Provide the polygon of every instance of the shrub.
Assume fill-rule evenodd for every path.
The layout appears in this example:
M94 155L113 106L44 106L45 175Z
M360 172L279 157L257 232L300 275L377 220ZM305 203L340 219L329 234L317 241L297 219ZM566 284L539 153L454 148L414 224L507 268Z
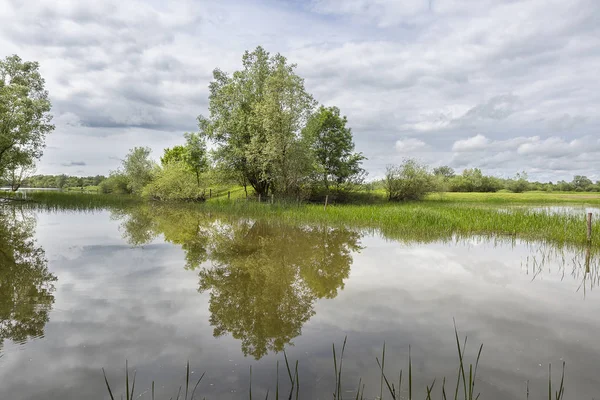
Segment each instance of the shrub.
M129 182L127 178L124 174L117 172L112 172L109 177L102 181L99 185L100 191L106 194L110 193L119 194L130 194L131 192L128 184Z
M416 160L408 159L398 166L388 166L386 171L385 186L389 201L421 200L429 193L435 190L433 175L429 172L426 166L419 164Z
M143 196L158 200L167 201L205 201L205 190L199 186L195 175L184 162L177 162L168 163L164 168L157 167L154 174L154 178L150 183L146 185L142 191Z

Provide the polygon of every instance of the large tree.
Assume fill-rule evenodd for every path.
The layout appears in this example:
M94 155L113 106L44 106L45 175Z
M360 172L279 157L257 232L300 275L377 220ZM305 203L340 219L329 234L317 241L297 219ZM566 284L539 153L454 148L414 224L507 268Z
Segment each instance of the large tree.
M128 188L134 193L140 193L144 186L152 180L152 172L155 165L153 161L150 158L151 149L147 147L136 147L131 149L123 162L123 171L128 180Z
M20 57L13 55L0 60L0 176L4 175L7 169L15 170L21 166L30 166L42 156L45 143L45 136L55 128L51 123L52 116L50 115L51 105L45 86L45 82L39 71L39 64L35 62L24 62Z
M209 117L199 116L200 131L216 143L218 147L215 152L216 161L237 172L260 194L267 194L269 190L284 192L290 190L287 186L288 176L292 167L289 156L300 136L300 132L314 107L314 99L305 91L303 79L295 74L295 65L288 63L285 57L279 54L272 56L260 46L252 52L246 52L243 57L243 69L235 72L231 76L218 69L213 72L214 79L209 86Z
M354 144L351 130L347 125L347 118L341 115L338 107L321 107L310 118L303 132L303 136L308 142L317 164L317 172L321 177L322 183L326 190L329 190L331 184L340 185L354 178L361 177L365 172L360 166L365 157L360 153L354 153Z
M186 164L195 175L198 187L200 187L200 174L208 168L208 163L206 145L200 134L196 133L185 133L184 136L186 140L184 159Z

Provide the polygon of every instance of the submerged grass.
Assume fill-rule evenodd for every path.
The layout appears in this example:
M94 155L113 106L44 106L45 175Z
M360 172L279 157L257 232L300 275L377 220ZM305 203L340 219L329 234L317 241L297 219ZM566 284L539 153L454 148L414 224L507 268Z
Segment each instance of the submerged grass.
M430 400L437 398L444 400L477 400L481 399L481 393L476 390L477 374L483 348L481 343L474 363L467 364L466 357L467 337L461 342L456 326L454 330L458 355L457 376L456 383L453 387L447 385L447 379L443 377L439 390L435 391L436 378L418 395L414 390L412 359L409 347L408 370L408 378L403 382L403 370L399 371L397 383L391 381L390 377L385 371L386 348L384 342L381 360L376 356L377 370L381 377L380 394L374 398L380 400L387 398L394 400L406 399L411 400L421 399ZM279 399L297 400L301 394L297 360L293 372L285 350L284 360L289 380L290 389L284 393L281 389L279 375L279 361L277 361L274 398ZM347 340L346 336L342 345L338 360L335 343L332 347L332 353L334 368L334 385L332 395L333 400L349 399L346 391L346 398L342 391L343 363ZM549 364L548 383L548 400L564 400L565 390L565 364L563 361L561 378L556 391L552 390L552 370ZM190 381L190 365L188 361L186 369L185 382L185 392L182 396L182 386L180 386L176 395L170 400L194 400L196 392L206 373L203 373L188 397ZM129 388L129 369L126 361L125 382L125 400L133 400L136 376L134 372L131 390ZM365 400L365 386L359 377L358 386L352 396L355 400ZM103 368L102 370L107 390L111 399L116 400L113 389L109 383ZM248 394L249 400L256 398L252 390L252 367L250 367L250 378ZM151 399L155 400L154 380L151 389ZM529 400L530 394L528 381L525 396ZM271 392L267 389L264 399L268 400ZM142 398L144 393L135 397Z
M585 214L578 215L554 214L541 210L534 210L525 208L503 209L491 206L478 206L453 202L437 202L430 201L398 204L364 205L339 205L329 206L325 211L322 205L307 204L299 206L287 203L261 204L254 202L215 202L199 205L199 209L208 212L259 218L275 218L279 220L294 223L320 223L341 224L357 227L379 229L387 238L402 240L433 241L454 235L465 236L481 235L507 237L565 245L600 247L600 222L594 221L592 228L592 240L588 241Z

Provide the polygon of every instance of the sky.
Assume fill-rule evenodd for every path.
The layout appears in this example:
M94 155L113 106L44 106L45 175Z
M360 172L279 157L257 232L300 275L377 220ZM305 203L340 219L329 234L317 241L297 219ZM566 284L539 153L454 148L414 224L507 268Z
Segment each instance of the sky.
M581 174L600 181L600 2L596 0L223 0L142 1L138 0L0 0L0 58L16 53L24 59L38 61L53 103L55 130L48 138L45 153L38 166L38 174L102 175L117 168L129 149L135 146L150 146L157 160L165 147L183 143L183 132L197 130L196 116L207 115L209 84L215 67L230 72L240 69L243 52L261 45L272 53L281 53L297 66L297 73L305 79L305 87L322 105L339 107L353 130L357 150L369 159L363 164L371 179L381 178L387 166L412 157L432 166L449 165L458 171L475 166L492 175L507 177L525 169L533 179L557 181Z

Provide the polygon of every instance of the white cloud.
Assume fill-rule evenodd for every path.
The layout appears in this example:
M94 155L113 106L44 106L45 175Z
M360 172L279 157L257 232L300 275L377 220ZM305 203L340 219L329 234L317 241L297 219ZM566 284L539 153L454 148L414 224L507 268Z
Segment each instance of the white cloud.
M0 0L0 57L13 53L39 62L52 98L57 124L53 149L42 161L38 172L61 173L57 159L74 160L67 142L62 147L59 142L72 134L102 138L93 149L99 158L108 159L115 151L115 143L130 143L131 129L146 130L140 144L160 149L169 134L174 142L184 131L196 129L195 116L207 113L208 87L215 66L230 72L240 67L242 51L261 45L273 52L281 52L298 65L298 73L305 78L306 87L322 104L338 106L347 117L355 135L356 149L368 157L365 166L374 177L400 158L396 145L397 138L412 138L426 142L434 163L449 163L459 158L454 152L491 146L490 152L515 152L520 170L532 164L528 138L538 137L540 142L558 136L566 143L599 134L600 84L596 78L600 65L600 3L594 0L529 0L525 1L409 0L328 0L277 2L266 0L199 2L193 0L157 2L102 0L88 6L75 0L19 2L12 0ZM85 161L87 174L105 173L117 165ZM552 169L548 163L539 166L539 176L562 175L565 169ZM588 170L600 170L600 160L589 160ZM512 174L513 164L507 163L505 172L499 163L496 170ZM475 159L476 153L459 157L484 163L488 159ZM562 154L560 146L553 146L557 158ZM76 133L72 128L79 124L83 128ZM523 144L520 154L514 150Z
M489 139L482 135L480 134L475 136L467 139L461 140L456 141L451 150L459 152L464 152L480 150L486 149L491 143Z
M396 150L401 153L411 152L417 150L421 150L427 147L426 143L418 139L410 138L406 139L396 140L395 146Z

